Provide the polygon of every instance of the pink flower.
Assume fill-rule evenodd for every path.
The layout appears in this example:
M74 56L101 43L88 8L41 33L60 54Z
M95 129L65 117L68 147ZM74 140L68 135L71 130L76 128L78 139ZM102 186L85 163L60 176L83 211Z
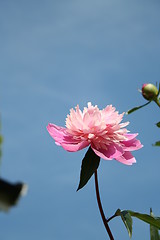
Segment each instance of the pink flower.
M127 165L131 165L136 162L135 158L132 156L131 151L141 149L142 145L139 140L135 139L138 134L132 134L128 133L129 131L125 128L130 122L121 123L124 113L119 114L112 105L109 105L105 108L101 110L97 106L93 106L89 101L88 108L86 106L82 112L77 104L75 110L72 108L69 115L67 115L66 122L66 128L62 127L52 124L48 124L47 129L52 138L54 139L56 144L62 146L66 150L70 152L75 152L80 150L88 146L91 146L92 150L100 157L107 160L111 160L114 159L122 163Z

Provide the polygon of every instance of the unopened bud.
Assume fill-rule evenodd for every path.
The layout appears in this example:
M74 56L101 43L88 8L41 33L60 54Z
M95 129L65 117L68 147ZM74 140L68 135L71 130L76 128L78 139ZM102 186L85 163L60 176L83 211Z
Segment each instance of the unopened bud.
M142 94L145 99L150 101L154 100L155 102L157 99L157 97L159 93L157 87L154 85L149 83L147 84L143 84L142 89Z

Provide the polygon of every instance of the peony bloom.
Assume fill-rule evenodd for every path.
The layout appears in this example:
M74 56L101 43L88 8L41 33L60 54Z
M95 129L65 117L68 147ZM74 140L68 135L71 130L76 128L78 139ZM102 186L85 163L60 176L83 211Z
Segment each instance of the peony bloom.
M88 146L90 146L95 153L100 157L106 160L110 160L114 159L122 163L127 165L131 165L136 162L135 158L132 156L131 151L141 149L142 145L139 140L135 139L138 134L132 134L125 128L130 122L121 123L124 113L119 114L112 105L109 105L105 108L101 110L97 106L94 106L89 102L87 107L84 108L83 112L80 110L78 104L75 109L71 109L69 114L66 119L66 128L62 127L52 124L48 124L47 129L52 138L54 139L56 144L63 147L66 150L70 152L75 152L80 150Z

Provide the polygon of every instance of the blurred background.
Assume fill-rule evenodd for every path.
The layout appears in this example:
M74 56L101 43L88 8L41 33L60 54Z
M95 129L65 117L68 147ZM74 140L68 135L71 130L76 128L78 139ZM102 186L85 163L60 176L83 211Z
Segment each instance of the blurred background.
M137 90L141 88L143 83L150 82L154 84L160 81L160 67L159 63L160 49L160 1L138 0L133 1L121 0L83 0L79 1L75 0L15 1L0 1L0 76L1 80L0 97L0 110L2 125L3 144L0 171L1 177L12 182L21 181L29 185L28 195L20 200L19 204L7 213L0 212L0 240L7 240L45 240L55 240L107 239L106 232L101 220L97 205L93 177L82 190L76 192L79 180L81 161L87 149L74 153L69 153L56 146L46 130L46 126L50 122L58 125L65 126L65 119L71 108L79 104L81 109L90 101L102 108L111 103L120 113L147 102ZM133 153L138 162L132 166L126 166L115 161L106 161L102 159L98 170L100 190L103 206L107 217L113 215L117 208L149 213L151 206L155 215L160 216L159 174L160 162L160 148L151 145L160 139L160 131L155 124L160 121L159 109L156 104L152 103L143 109L124 117L124 121L130 121L128 128L131 132L137 132L144 148ZM133 225L133 239L149 239L149 225L135 219ZM129 240L128 234L120 218L116 218L110 223L115 239Z

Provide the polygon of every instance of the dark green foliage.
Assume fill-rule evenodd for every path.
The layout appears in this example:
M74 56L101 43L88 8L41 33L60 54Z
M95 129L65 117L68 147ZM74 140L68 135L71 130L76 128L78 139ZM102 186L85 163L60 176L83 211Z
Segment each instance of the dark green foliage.
M150 225L150 240L160 240L159 231L158 233L158 228L157 228L152 225ZM151 208L150 210L150 214L153 218L154 216Z
M100 157L95 154L93 150L92 150L90 146L82 161L80 177L80 180L79 185L77 191L85 186L98 167L100 162Z
M139 109L144 107L150 103L152 101L148 101L148 102L140 106L136 107L133 108L127 111L126 114L129 114Z
M160 128L160 122L159 122L155 124L157 125L156 126Z
M158 234L158 229L160 229L160 217L154 217L151 211L150 215L132 211L130 210L126 210L120 211L122 210L118 209L115 214L114 216L120 216L129 234L130 239L132 236L132 217L135 217L145 222L146 223L150 224L150 233L152 237L151 240L160 240L159 233Z
M128 211L124 210L125 211L121 211L120 209L118 209L115 214L115 215L120 216L123 222L124 223L127 230L130 238L132 237L132 218Z
M160 146L160 141L156 141L158 142L154 142L156 143L152 145L154 146Z

